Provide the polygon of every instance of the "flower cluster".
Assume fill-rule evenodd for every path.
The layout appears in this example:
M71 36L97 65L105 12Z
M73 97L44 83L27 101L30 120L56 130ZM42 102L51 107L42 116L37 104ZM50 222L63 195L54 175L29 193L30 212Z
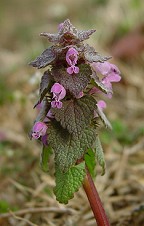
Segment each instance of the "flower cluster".
M118 68L115 65L108 62L102 62L104 63L96 62L98 63L93 62L91 66L92 66L93 70L97 73L102 75L104 77L101 80L101 82L110 92L105 95L109 98L112 98L112 85L111 83L115 82L119 82L121 79L120 72ZM90 94L98 93L102 93L102 92L98 87L94 87L90 90ZM99 102L98 106L103 110L106 106L106 104L103 100L102 102Z
M42 33L43 36L47 37L50 41L55 43L54 45L47 49L34 61L30 63L32 66L40 68L46 67L48 65L52 65L52 69L50 72L49 68L44 74L40 86L40 100L37 106L41 113L33 127L32 132L32 137L35 139L41 139L45 146L47 143L47 135L48 125L55 117L52 113L54 109L60 110L63 106L63 104L69 97L79 99L87 95L96 93L98 94L103 92L104 89L105 94L108 98L112 98L112 82L119 82L121 78L119 69L113 64L108 62L109 57L103 57L98 54L93 48L87 45L83 44L83 41L88 38L96 30L79 31L71 24L69 19L58 25L58 33L56 34ZM102 110L106 107L106 103L102 100L97 100L96 108ZM94 78L96 86L88 90L88 86L91 82L93 78ZM44 99L49 107L45 111ZM95 109L94 116L98 117L98 114ZM94 73L99 80L95 79L93 75ZM47 99L46 95L49 95L50 100ZM52 76L51 80L48 78ZM43 115L43 111L45 115L41 117ZM101 75L101 78L98 76Z

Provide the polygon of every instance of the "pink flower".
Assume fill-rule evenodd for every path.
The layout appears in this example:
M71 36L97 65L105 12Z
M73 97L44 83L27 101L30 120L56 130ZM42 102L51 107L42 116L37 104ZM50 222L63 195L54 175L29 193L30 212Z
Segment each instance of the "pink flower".
M100 99L97 103L97 107L101 109L102 111L105 107L106 109L106 105L105 101L101 100Z
M33 127L32 132L32 137L35 139L37 139L41 137L41 136L45 136L46 134L47 128L48 128L46 124L43 122L39 122L41 121L37 122L36 122Z
M67 68L67 70L68 74L72 74L75 73L75 74L79 73L79 68L76 66L75 65L77 64L78 56L78 52L75 48L71 47L71 49L70 47L66 54L66 60L69 65L71 66Z
M118 74L119 76L120 72L119 70L116 66L116 65L110 63L105 61L106 62L101 63L99 62L95 62L91 64L93 68L96 72L100 73L104 76L106 76L113 73L116 74ZM120 80L120 75L119 77L119 82Z
M67 68L67 70L68 74L72 74L75 73L75 74L79 73L79 68L75 66L71 65L73 66Z
M101 110L102 111L104 111L102 110L106 108L106 105L105 101L101 100L99 100L96 105L97 105L97 108ZM98 117L98 115L96 111L94 111L94 118L97 117Z
M121 79L120 72L119 70L115 65L108 62L101 63L97 62L98 63L92 63L92 66L94 70L98 73L100 73L104 76L101 81L105 86L107 88L112 91L112 84L110 83L115 82L119 82ZM95 90L94 89L90 91L90 92L94 93L95 92L93 91L98 92L96 93L101 92L97 87ZM106 94L108 98L111 98L112 96L112 94L110 93L108 94Z
M61 100L65 97L66 93L66 91L64 87L60 84L58 83L56 83L52 86L51 91L53 94L53 99L54 99L51 103L52 108L62 108L62 102L59 100Z

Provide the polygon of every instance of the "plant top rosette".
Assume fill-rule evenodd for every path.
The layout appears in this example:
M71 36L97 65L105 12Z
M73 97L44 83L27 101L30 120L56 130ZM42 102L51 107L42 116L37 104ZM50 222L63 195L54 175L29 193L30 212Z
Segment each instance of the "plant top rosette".
M96 30L85 30L87 31L77 30L68 19L59 25L57 34L43 33L40 34L54 44L46 49L43 53L30 63L33 67L42 68L47 68L41 79L39 94L39 98L34 107L39 108L39 113L34 123L31 133L31 138L40 140L43 145L41 156L41 166L44 171L48 171L48 163L50 154L54 153L55 159L55 170L56 184L54 191L57 200L61 203L66 204L83 183L88 169L93 176L95 166L94 162L98 162L102 169L102 176L105 172L105 164L103 150L98 135L98 131L99 119L103 122L106 127L111 129L111 125L103 111L107 104L99 97L104 97L111 98L113 93L112 87L112 83L121 81L120 72L114 64L107 62L111 57L103 56L96 52L94 48L83 42L93 34Z

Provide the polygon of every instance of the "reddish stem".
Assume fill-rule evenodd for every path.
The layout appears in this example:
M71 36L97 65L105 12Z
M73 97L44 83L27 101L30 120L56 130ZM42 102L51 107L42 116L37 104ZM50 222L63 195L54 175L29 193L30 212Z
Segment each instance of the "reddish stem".
M84 181L83 186L89 201L91 208L93 212L98 226L110 226L110 224L107 217L101 201L95 186L90 174L88 170L87 169L87 174Z

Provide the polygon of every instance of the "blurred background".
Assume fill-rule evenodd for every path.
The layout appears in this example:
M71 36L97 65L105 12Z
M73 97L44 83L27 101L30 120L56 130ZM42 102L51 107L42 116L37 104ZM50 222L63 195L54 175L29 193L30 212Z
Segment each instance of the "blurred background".
M122 79L120 83L113 85L114 93L112 100L106 100L107 104L106 113L113 126L113 131L108 131L102 129L100 135L104 150L107 167L106 173L102 178L100 175L100 169L97 167L97 176L95 180L96 185L108 215L110 219L111 225L124 226L130 225L135 226L140 226L144 225L144 179L143 175L144 169L144 87L144 0L88 0L75 0L71 1L61 0L27 0L23 1L17 0L0 0L0 64L0 226L26 226L30 225L37 226L95 226L95 221L83 189L81 189L76 193L74 198L65 206L60 204L56 201L52 191L55 184L52 171L48 174L42 172L39 165L39 158L41 147L38 142L29 140L28 133L36 116L36 112L33 108L37 98L37 94L38 84L41 78L42 70L37 70L28 66L28 62L32 60L51 44L38 35L42 32L57 32L57 25L69 17L74 26L81 30L84 29L97 29L96 33L86 42L93 46L97 51L104 55L113 55L111 62L116 64L119 68L122 74ZM50 168L54 167L50 163ZM61 208L65 208L62 213ZM50 207L54 208L50 211Z

